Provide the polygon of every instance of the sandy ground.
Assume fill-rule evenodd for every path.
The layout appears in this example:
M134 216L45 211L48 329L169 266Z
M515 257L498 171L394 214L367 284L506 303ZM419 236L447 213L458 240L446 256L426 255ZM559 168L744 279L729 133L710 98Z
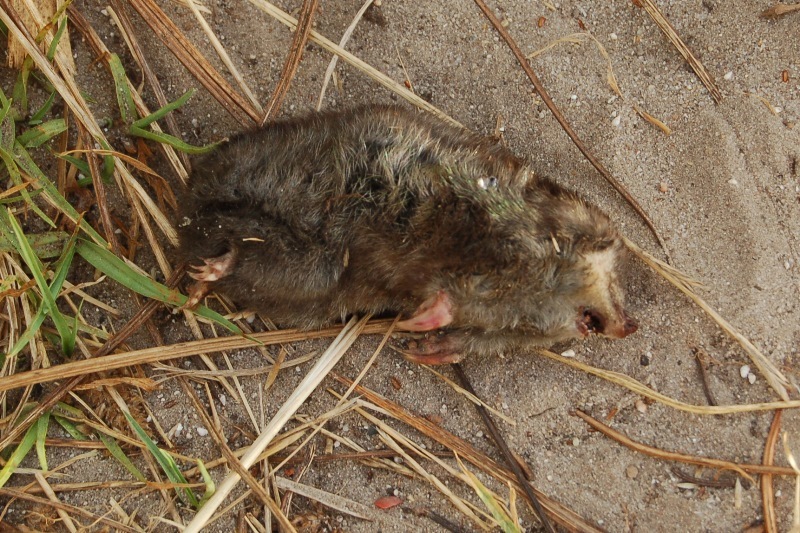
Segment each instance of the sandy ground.
M643 10L626 0L591 2L563 0L550 9L544 2L504 1L491 4L526 54L580 29L579 21L605 46L626 100L617 98L605 82L606 62L593 44L561 44L533 60L532 66L582 138L648 211L665 239L676 266L705 284L700 294L790 376L796 379L800 336L800 126L800 13L768 21L757 16L772 3L765 0L658 2L678 32L714 75L725 98L718 106ZM760 463L771 413L711 417L686 414L656 403L637 410L638 395L532 354L518 353L499 357L475 357L463 363L480 395L518 423L501 425L512 448L530 463L538 489L609 531L739 531L762 519L761 497L757 485L745 489L738 507L731 488L681 488L672 464L634 453L591 431L569 412L579 408L602 420L616 411L610 425L634 439L663 449L742 462ZM626 235L659 256L660 251L642 222L582 157L545 108L505 46L472 2L413 2L387 0L355 29L348 50L401 83L407 77L421 96L473 130L491 135L499 115L505 122L504 140L516 153L529 157L540 172L580 191L611 214ZM749 362L745 353L693 304L645 267L634 263L628 277L629 308L640 322L640 332L622 341L593 340L555 347L558 352L571 348L582 362L630 375L664 394L689 403L706 404L692 351L698 346L717 362L709 368L711 389L720 404L762 402L777 398L758 374L753 384L740 376L740 368ZM365 379L366 385L417 413L441 417L443 426L499 459L471 405L439 379L386 349ZM213 0L208 19L261 102L266 103L279 75L292 34L245 1ZM302 481L367 504L395 490L409 504L430 508L472 529L429 484L345 461L314 463ZM166 429L181 423L189 429L176 439L181 454L209 459L219 456L212 440L191 430L200 423L175 383L168 381L148 398ZM209 142L238 130L238 125L202 90L176 117L190 143ZM330 55L310 44L282 111L287 117L313 108ZM398 101L397 97L341 62L336 71L340 85L328 90L326 108ZM198 85L134 15L144 48L170 98ZM110 82L79 41L74 43L85 89L98 99L99 116L113 115ZM322 2L315 29L337 42L361 4L356 1ZM131 74L137 70L99 2L77 1L111 49L121 54ZM101 458L66 471L73 480L127 479L114 459ZM353 414L331 422L330 428L370 449L380 444L364 420ZM312 506L298 496L295 513L317 511L327 515L325 527L374 532L379 527ZM163 1L172 18L217 65L211 49L187 9ZM391 509L382 531L439 530L433 522ZM379 340L364 337L336 369L349 377L357 374ZM264 407L269 417L301 378L303 370L282 372ZM781 531L790 529L793 488L787 479L775 482L778 521ZM164 313L157 318L167 343L190 338L184 323ZM218 406L229 430L249 423L241 407L230 399ZM103 511L111 493L65 494L65 501ZM800 455L800 415L788 410L782 418L792 446ZM312 415L329 410L334 402L322 389L301 410ZM631 107L635 102L673 129L669 136L643 121ZM254 351L230 354L234 368L266 364ZM262 378L242 381L253 405L258 406L257 387ZM134 508L161 505L154 497L123 503L129 511ZM215 523L212 530L231 531L232 517ZM294 348L298 355L326 343L305 343ZM124 310L126 295L104 288ZM520 506L522 520L531 529L532 515ZM288 12L300 4L278 2ZM155 108L154 97L146 90L143 97ZM5 520L20 520L14 507ZM455 490L479 504L462 486ZM148 268L153 260L143 255L140 263ZM689 474L714 475L684 467ZM241 436L231 446L247 444Z

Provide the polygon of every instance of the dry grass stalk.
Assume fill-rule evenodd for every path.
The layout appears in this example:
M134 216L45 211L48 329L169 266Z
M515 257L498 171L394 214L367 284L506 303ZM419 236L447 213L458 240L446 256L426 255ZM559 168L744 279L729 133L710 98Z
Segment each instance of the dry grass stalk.
M461 127L462 125L403 86L365 62L340 47L314 30L310 31L310 40L326 50L339 56L342 60L364 73L378 83L419 108L429 112L445 122ZM283 24L294 30L297 26L298 21L266 0L250 0L251 3Z
M344 49L357 25L360 21L367 9L372 5L374 0L366 0L344 32L339 42L338 46L342 49ZM327 68L324 76L323 83L316 107L317 111L321 110L327 87L335 69L339 56L334 54Z
M272 332L255 333L247 337L227 337L185 342L126 352L63 364L53 367L19 373L0 380L0 392L20 387L57 380L87 375L96 372L107 371L136 365L163 361L206 353L212 353L230 350L336 336L342 331L342 327L333 327L312 331L304 331L296 329L289 329ZM379 320L367 324L363 329L363 334L385 333L389 322ZM161 305L161 302L154 302L154 306Z
M213 31L198 7L197 2L193 0L186 3L192 12L217 53L218 56L231 74L254 108L259 114L264 112L259 102L245 81L232 61L226 50Z
M792 523L792 527L789 533L800 533L800 467L788 443L788 434L784 431L782 438L785 456L795 474L795 486L794 503Z
M241 97L208 61L203 55L185 36L160 7L151 0L129 0L131 4L150 27L156 35L186 68L233 117L239 121L242 126L249 127L260 122L260 116L247 100Z
M788 4L782 4L778 3L762 12L760 16L764 18L775 18L791 13L795 11L800 11L800 3Z
M734 471L746 479L753 480L749 474L767 474L785 476L792 476L796 473L790 468L777 466L767 466L760 464L753 464L737 463L716 459L695 456L662 450L634 441L625 435L613 429L583 412L576 409L575 415L582 419L594 429L623 445L631 449L656 458L718 469Z
M318 354L315 350L305 355L294 358L288 361L276 361L276 365L269 365L260 367L246 368L239 370L206 370L186 369L169 365L154 363L151 365L153 369L160 372L156 377L159 382L179 376L185 376L189 378L203 380L214 380L218 377L249 377L270 374L277 369L291 368L305 363L315 358ZM270 388L265 385L265 389ZM288 353L284 351L280 353ZM268 379L265 383L269 383Z
M451 489L435 476L429 472L418 462L405 451L387 431L388 430L408 447L416 451L420 448L412 441L384 424L374 417L367 416L368 420L380 426L379 433L381 441L403 458L406 463L426 481L432 485L438 490L464 515L483 531L488 531L497 525L490 516L474 507L467 501L454 494ZM448 468L449 473L455 477L464 481L463 477L452 468ZM482 512L482 517L477 516L476 511Z
M36 472L34 476L38 484L39 484L45 495L51 502L58 503L59 501L54 491L45 478L40 472ZM78 530L68 513L62 508L56 507L56 511L61 520L63 525L72 533L77 533Z
M308 373L301 383L290 396L256 440L249 448L241 460L241 464L244 469L248 469L258 460L259 456L305 400L316 388L364 329L368 320L362 319L357 322L352 318L326 351L322 355L317 363ZM241 478L237 473L231 473L219 484L215 493L199 511L184 531L186 533L196 533L203 528L219 506Z
M761 487L762 505L764 518L763 518L765 533L778 533L777 522L777 517L775 509L773 478L772 474L763 474L761 480ZM775 448L780 433L782 410L779 409L775 411L768 435L766 440L762 462L765 466L774 466Z
M220 427L207 413L199 398L186 378L180 378L179 381L184 392L191 400L195 408L195 412L199 414L204 425L209 431L218 448L222 451L223 455L227 460L228 467L232 469L240 479L244 481L250 489L275 517L282 530L288 532L295 532L296 530L281 509L278 503L273 500L259 481L249 473L248 468L244 467L229 447ZM213 409L213 399L206 385L208 400Z
M459 455L463 459L505 484L511 483L517 491L523 490L514 474L464 440L423 418L408 412L405 408L362 386L357 386L356 390L364 399L378 407L378 411L405 423ZM551 499L533 487L534 492L551 519L556 523L571 530L580 531L599 532L600 530L567 507ZM351 381L334 373L333 377L345 385L350 385Z
M30 33L36 35L47 25L53 16L64 4L66 0L11 0L14 7L20 15ZM60 65L71 75L75 74L76 67L72 55L68 28L63 34L56 51ZM27 52L23 44L17 39L9 35L8 40L8 66L15 69L21 68ZM52 37L55 33L55 28L49 28L39 49L44 52L51 45Z
M675 409L696 414L714 415L773 410L775 409L800 407L800 400L733 405L719 406L711 406L688 404L671 398L649 388L638 381L626 375L617 372L600 369L580 362L572 358L564 357L548 350L538 349L538 353L546 357L621 386L639 395L652 399Z
M46 57L37 47L32 37L25 28L18 25L19 15L12 9L0 10L0 17L8 28L9 34L14 35L25 48L37 67L54 87L75 116L94 138L101 142L109 144L101 128L97 123L73 77L65 74L66 70L59 62L60 56L56 55L56 62L64 76L59 76L50 64ZM115 159L115 175L120 181L120 188L128 192L133 201L134 196L146 206L149 214L159 226L162 231L172 242L177 243L177 237L169 222L144 189L132 176L120 160ZM56 208L60 210L58 204L45 192L42 196ZM79 222L67 214L62 213L74 223Z
M686 282L689 278L672 267L660 261L639 247L625 237L624 241L627 247L638 257L655 271L676 287L687 296L718 324L723 331L739 343L765 378L772 389L785 401L789 402L788 389L795 388L783 374L762 352L695 293L691 285Z
M722 99L722 95L713 78L707 71L702 63L698 60L676 32L674 28L657 6L653 0L639 0L642 5L653 20L685 60L688 62L692 69L709 92L716 103L720 103Z
M275 476L276 483L280 489L290 491L323 504L328 507L338 511L364 520L368 520L380 523L385 521L384 517L377 513L371 508L365 505L343 497L311 486L296 482L280 476Z
M64 395L74 387L80 384L85 377L85 373L72 378L67 382L59 386L38 402L36 406L22 419L18 418L24 402L20 402L14 419L19 421L15 427L6 432L4 436L0 441L0 449L5 448L10 442L19 437L48 410L52 408ZM97 357L101 357L114 351L131 335L139 329L149 318L155 310L161 303L150 299L118 333L106 341L93 355ZM167 280L166 285L174 288L183 272L179 267ZM23 400L27 398L31 388L30 384L22 396ZM5 383L5 380L0 380L0 384ZM0 9L0 17L4 13Z
M299 19L295 29L292 43L281 73L279 81L267 106L261 122L262 127L279 110L287 93L298 68L304 50L309 38L312 22L318 6L319 0L303 0Z

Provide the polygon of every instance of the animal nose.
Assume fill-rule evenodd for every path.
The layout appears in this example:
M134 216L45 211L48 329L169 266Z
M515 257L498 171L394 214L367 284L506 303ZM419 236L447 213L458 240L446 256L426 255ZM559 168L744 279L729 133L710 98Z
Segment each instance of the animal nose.
M636 320L626 315L622 329L621 336L623 338L637 331L638 329L638 324Z

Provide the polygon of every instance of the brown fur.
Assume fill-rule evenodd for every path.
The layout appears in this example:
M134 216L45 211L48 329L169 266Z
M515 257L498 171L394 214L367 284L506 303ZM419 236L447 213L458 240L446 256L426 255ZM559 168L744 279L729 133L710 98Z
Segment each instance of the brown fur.
M500 350L510 345L543 344L587 334L575 322L594 320L597 331L620 338L636 328L623 310L615 263L624 246L607 216L575 194L535 174L529 165L495 142L397 107L365 107L347 112L324 113L271 124L261 131L240 135L198 164L189 190L181 202L180 253L191 265L233 251L236 259L228 275L210 285L245 307L265 313L278 323L311 328L357 313L398 312L408 316L432 295L443 289L453 304L448 336L428 343L421 351L458 351ZM589 256L609 250L600 272Z

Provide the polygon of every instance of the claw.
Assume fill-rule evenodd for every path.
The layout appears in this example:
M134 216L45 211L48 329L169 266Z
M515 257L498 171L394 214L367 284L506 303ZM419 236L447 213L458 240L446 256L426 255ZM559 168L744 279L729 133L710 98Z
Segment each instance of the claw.
M191 310L195 308L210 290L210 285L203 281L199 281L191 285L188 300L181 306L173 309L173 315L185 310Z
M235 253L233 249L220 256L211 258L202 258L205 264L202 266L190 265L190 268L198 272L189 272L188 275L194 279L203 282L213 282L228 276L231 272L235 258Z

